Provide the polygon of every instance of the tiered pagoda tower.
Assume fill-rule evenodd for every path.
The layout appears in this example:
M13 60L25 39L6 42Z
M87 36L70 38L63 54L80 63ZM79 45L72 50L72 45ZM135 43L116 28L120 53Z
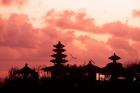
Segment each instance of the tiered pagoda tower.
M65 59L67 55L64 54L65 51L67 51L63 48L66 47L62 44L61 44L60 40L55 46L54 44L55 49L52 50L56 53L55 54L51 55L54 59L50 60L53 64L54 62L54 65L62 65L68 61Z

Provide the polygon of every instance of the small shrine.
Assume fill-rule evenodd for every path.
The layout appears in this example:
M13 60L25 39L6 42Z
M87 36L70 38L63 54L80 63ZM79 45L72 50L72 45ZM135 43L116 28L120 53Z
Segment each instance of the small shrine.
M122 59L114 53L111 57L107 58L111 60L112 60L113 63L116 63L117 60Z
M92 62L94 61L90 60L88 64L82 67L82 69L85 75L88 79L96 81L96 73L100 73L101 72L101 68L97 66L95 66Z
M116 61L122 59L114 53L111 57L107 58L113 61L112 62L107 64L103 69L103 73L107 76L111 76L110 79L114 81L115 80L116 80L120 77L124 78L123 77L125 72L125 70L121 63L120 63Z
M28 64L24 64L26 65L22 68L18 70L17 69L16 76L17 76L21 78L38 78L38 73L34 70L30 68L29 68Z

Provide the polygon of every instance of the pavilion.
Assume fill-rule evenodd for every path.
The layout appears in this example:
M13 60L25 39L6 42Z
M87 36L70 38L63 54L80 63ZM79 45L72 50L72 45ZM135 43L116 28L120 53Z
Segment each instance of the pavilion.
M122 59L114 53L111 57L108 58L111 60L112 60L112 62L107 64L105 67L103 67L102 73L106 75L106 76L110 76L110 79L114 81L120 79L118 78L124 79L125 69L122 65L122 64L116 61Z
M16 76L22 78L38 78L38 73L34 70L29 67L28 64L24 64L26 65L22 68L16 71Z

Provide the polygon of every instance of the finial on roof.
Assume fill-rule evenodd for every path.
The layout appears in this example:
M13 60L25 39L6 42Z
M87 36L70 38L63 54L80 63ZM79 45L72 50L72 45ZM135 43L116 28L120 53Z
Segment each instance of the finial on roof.
M25 67L28 67L28 63L25 63Z
M109 57L110 60L113 60L113 62L116 62L116 60L122 59L114 53L113 56Z
M54 47L59 48L63 48L64 46L59 40L58 42L55 46L54 44Z
M88 64L92 64L92 61L90 59Z
M61 43L59 40L58 43Z

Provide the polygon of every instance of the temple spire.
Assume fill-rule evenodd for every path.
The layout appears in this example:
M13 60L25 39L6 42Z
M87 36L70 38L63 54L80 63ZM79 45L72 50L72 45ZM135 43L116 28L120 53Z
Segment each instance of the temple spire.
M64 57L68 56L62 53L66 51L66 50L62 48L65 47L60 41L55 45L53 46L56 48L52 50L56 53L52 55L51 56L55 59L49 60L56 65L66 63L68 61L64 59L66 58Z
M122 59L114 53L111 57L108 58L114 62L112 63L116 63L117 60Z

